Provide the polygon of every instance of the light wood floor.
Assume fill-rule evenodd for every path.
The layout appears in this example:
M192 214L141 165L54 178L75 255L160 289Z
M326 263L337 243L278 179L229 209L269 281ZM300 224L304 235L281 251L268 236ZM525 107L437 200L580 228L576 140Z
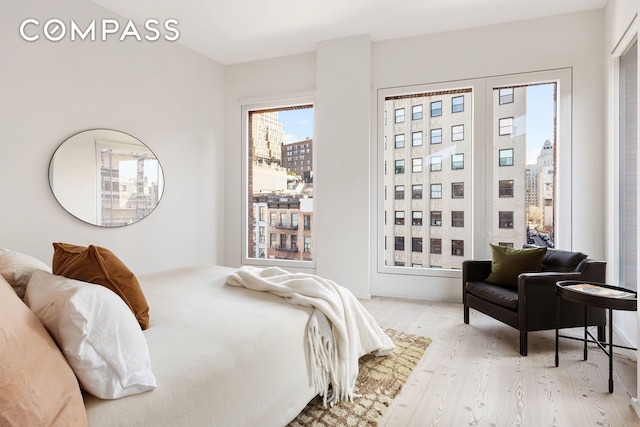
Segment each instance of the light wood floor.
M382 326L429 337L433 340L414 372L379 424L385 427L434 426L569 426L640 426L640 422L630 404L631 398L637 396L636 366L637 362L634 352L615 348L614 365L614 393L608 393L608 357L594 345L590 344L588 361L582 359L582 342L560 338L560 367L555 367L555 331L530 332L528 356L519 356L518 334L516 330L472 309L469 326L463 323L463 310L461 304L406 300L377 297L362 302ZM562 330L564 334L581 335L581 329Z

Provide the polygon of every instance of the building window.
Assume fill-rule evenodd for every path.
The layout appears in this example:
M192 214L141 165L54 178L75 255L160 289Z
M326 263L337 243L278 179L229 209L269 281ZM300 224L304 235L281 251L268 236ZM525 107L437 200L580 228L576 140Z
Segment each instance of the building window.
M506 118L500 118L499 121L499 135L502 136L507 135L511 135L513 132L513 117L508 117Z
M464 211L452 211L451 214L452 215L451 219L451 223L452 227L464 227Z
M422 199L423 191L423 185L421 184L415 184L413 185L412 186L412 199L416 200L418 199Z
M400 108L395 110L395 123L402 123L405 121L405 117L404 108Z
M298 217L299 217L297 213L292 213L291 216L291 225L292 227L297 229L298 227Z
M456 125L451 127L451 140L454 141L460 141L464 140L464 125Z
M403 185L396 185L395 188L395 200L403 200L405 197L405 186Z
M433 254L441 254L442 252L442 240L439 238L431 238L430 241L430 253Z
M514 89L512 88L501 88L503 89L499 89L499 103L500 105L514 102Z
M423 171L423 160L420 156L420 158L416 158L412 159L412 172L415 173L422 173Z
M430 186L431 192L430 190L431 195L431 199L441 199L442 197L442 184L431 184Z
M499 228L504 229L513 229L514 217L514 212L512 211L499 211Z
M396 160L395 163L395 174L404 174L405 172L405 160Z
M412 211L412 225L415 226L422 226L423 224L423 212L421 211Z
M456 256L464 256L464 240L452 240L451 243L451 255Z
M412 252L422 252L422 238L417 237L413 237L412 240Z
M499 183L499 197L503 198L512 197L513 197L513 189L514 181L512 180L500 180Z
M423 118L423 106L421 103L420 105L416 105L412 106L412 120L419 120Z
M440 211L431 211L430 214L430 222L431 226L441 226L442 224L442 212Z
M304 215L303 218L304 226L304 230L306 231L311 230L311 219L310 215Z
M442 171L442 157L440 156L431 156L430 159L430 170L431 172L435 172Z
M442 142L442 131L441 127L436 129L432 129L430 132L430 143L433 144L441 144Z
M419 132L413 132L412 135L412 146L422 146L423 144L423 132L421 131L417 131Z
M304 253L311 253L311 238L306 236L304 238L303 237L304 245L303 249Z
M405 135L403 134L399 134L395 135L395 148L397 149L406 147L405 146Z
M499 152L499 166L513 166L514 164L514 149L500 149Z
M404 251L404 244L405 240L404 236L395 236L395 244L394 249L398 251Z
M452 113L455 113L464 111L464 96L459 96L457 97L453 97L452 100Z
M451 169L454 170L459 170L464 169L464 154L459 153L457 154L453 154L451 157Z
M464 198L464 182L453 182L452 185L452 198Z
M434 101L436 102L431 102L431 117L437 117L442 115L442 101Z
M405 223L405 212L403 211L395 211L395 225L404 225Z

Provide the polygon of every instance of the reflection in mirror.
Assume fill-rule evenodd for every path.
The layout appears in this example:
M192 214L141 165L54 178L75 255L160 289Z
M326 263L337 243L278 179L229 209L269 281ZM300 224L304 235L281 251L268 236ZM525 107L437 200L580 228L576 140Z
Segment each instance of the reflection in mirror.
M160 201L163 192L164 182L162 169L154 153L145 145L137 139L129 135L118 131L103 129L95 129L81 132L69 138L58 147L51 160L49 170L49 179L51 188L57 200L69 213L90 224L106 227L117 227L135 223L150 214Z

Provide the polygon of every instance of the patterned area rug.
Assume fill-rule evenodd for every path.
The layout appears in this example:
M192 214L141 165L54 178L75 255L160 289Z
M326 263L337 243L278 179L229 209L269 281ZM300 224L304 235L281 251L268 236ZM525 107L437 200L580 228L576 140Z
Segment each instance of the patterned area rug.
M396 347L391 355L384 357L377 357L370 355L363 356L360 360L358 377L356 382L355 393L362 397L356 397L353 402L343 402L328 408L324 408L320 397L315 397L289 426L296 427L376 426L378 421L397 395L431 342L431 339L391 329L384 329L394 343Z

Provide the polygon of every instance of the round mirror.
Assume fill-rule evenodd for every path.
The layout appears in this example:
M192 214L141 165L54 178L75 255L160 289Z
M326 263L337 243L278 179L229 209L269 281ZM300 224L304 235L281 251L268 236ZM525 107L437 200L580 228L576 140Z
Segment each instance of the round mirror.
M153 152L143 143L130 135L118 131L105 129L94 129L81 132L70 137L59 146L52 157L49 168L49 180L52 191L59 203L70 213L81 220L94 225L106 227L117 227L132 224L142 219L151 213L160 201L163 192L164 180L161 166Z

